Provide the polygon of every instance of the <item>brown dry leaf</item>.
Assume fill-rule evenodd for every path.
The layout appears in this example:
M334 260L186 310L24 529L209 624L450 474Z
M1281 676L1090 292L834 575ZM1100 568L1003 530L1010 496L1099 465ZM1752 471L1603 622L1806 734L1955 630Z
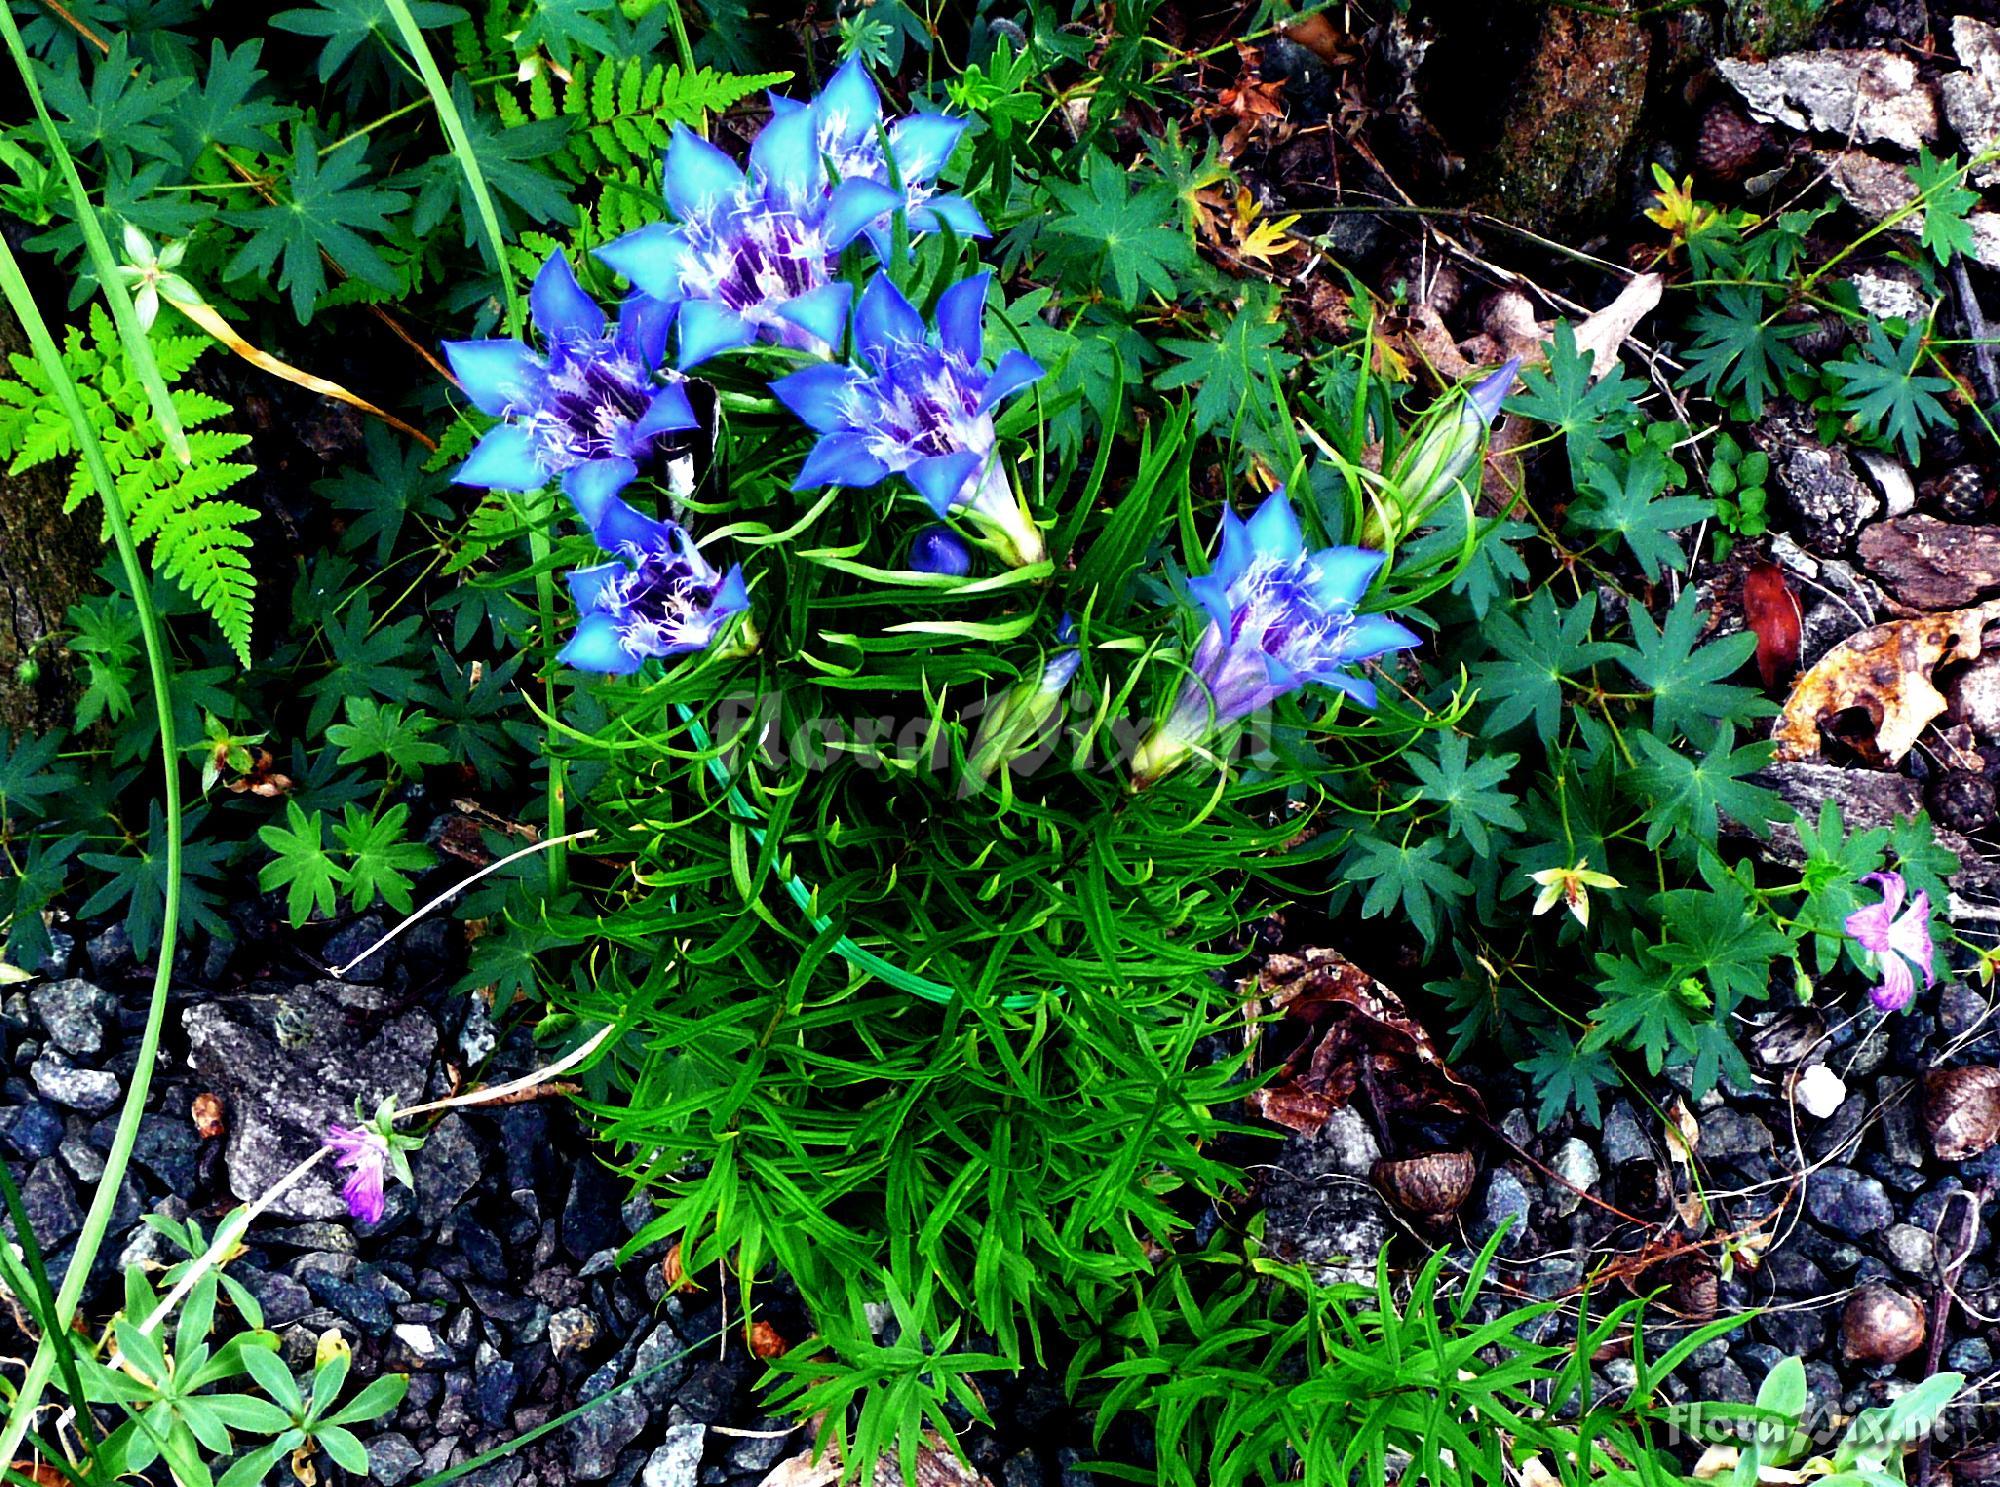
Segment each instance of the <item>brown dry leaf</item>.
M1930 722L1945 711L1947 702L1931 680L1936 667L1946 662L1978 659L1986 626L2000 618L2000 600L1976 607L1894 621L1864 630L1838 645L1796 681L1774 732L1778 761L1818 759L1821 752L1821 731L1852 708L1865 712L1873 724L1874 737L1853 742L1882 765L1894 766L1908 753Z
M1485 1118L1480 1093L1449 1068L1426 1033L1392 991L1331 948L1271 955L1258 978L1268 1010L1285 1012L1285 1021L1263 1031L1267 1039L1296 1038L1296 1044L1281 1057L1274 1080L1248 1097L1252 1108L1266 1119L1305 1134L1319 1129L1334 1110L1362 1098L1383 1130L1412 1115L1444 1113Z
M68 1478L49 1462L38 1459L33 1461L17 1460L12 1463L12 1471L32 1480L39 1487L67 1487Z
M1578 350L1593 352L1592 381L1599 380L1617 363L1619 349L1643 318L1658 306L1664 289L1664 276L1654 272L1636 275L1611 302L1588 317L1575 330L1575 343Z
M884 1453L878 1460L871 1478L875 1487L993 1487L990 1479L964 1463L936 1433L927 1431L917 1452L914 1476L906 1483L894 1452ZM840 1479L843 1470L842 1457L830 1441L816 1459L810 1450L781 1462L761 1482L758 1487L827 1487Z
M1311 50L1331 68L1349 65L1360 60L1360 53L1354 39L1339 31L1324 13L1320 11L1278 28L1281 34L1292 41Z

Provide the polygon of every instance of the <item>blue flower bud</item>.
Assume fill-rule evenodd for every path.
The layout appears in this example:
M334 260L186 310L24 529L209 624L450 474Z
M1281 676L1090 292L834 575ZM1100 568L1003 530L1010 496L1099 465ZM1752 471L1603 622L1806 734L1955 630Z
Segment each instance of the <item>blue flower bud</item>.
M910 569L922 573L962 578L970 571L972 559L970 549L963 539L947 525L932 525L919 530L912 542L909 561Z

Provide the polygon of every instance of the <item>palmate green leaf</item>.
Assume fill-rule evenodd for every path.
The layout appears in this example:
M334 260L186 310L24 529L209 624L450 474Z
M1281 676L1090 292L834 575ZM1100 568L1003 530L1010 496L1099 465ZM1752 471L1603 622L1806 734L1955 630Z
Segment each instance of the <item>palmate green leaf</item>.
M1687 322L1695 337L1684 353L1688 367L1678 385L1697 388L1717 401L1739 400L1750 418L1761 417L1768 400L1789 376L1807 371L1805 359L1789 344L1812 328L1809 324L1786 324L1770 320L1764 293L1752 288L1725 287L1695 309Z
M74 771L58 759L66 736L60 730L24 735L16 742L5 728L0 728L0 819L24 816L39 817L47 815L50 801L61 797L74 785Z
M326 729L327 741L339 747L341 764L361 764L378 758L387 760L394 770L414 778L427 766L449 762L448 750L426 738L436 725L433 719L420 712L406 717L402 705L382 704L367 696L351 696L344 701L345 722Z
M1971 255L1976 244L1967 216L1980 200L1979 193L1966 185L1965 172L1954 154L1941 160L1933 156L1927 148L1920 148L1918 160L1905 169L1923 199L1922 244L1931 251L1940 265L1948 265L1955 255Z
M1952 384L1944 377L1918 374L1916 368L1925 353L1923 327L1912 327L1899 344L1891 343L1880 322L1870 322L1866 343L1825 369L1843 384L1838 400L1860 432L1900 447L1911 465L1919 462L1921 437L1928 428L1947 426L1952 417L1936 395L1950 390Z
M1477 855L1484 856L1494 849L1492 826L1505 831L1522 831L1526 823L1516 807L1514 794L1498 788L1510 778L1520 758L1514 753L1486 754L1472 761L1468 738L1453 731L1436 734L1435 759L1414 751L1405 757L1419 782L1418 798L1444 805L1451 834L1463 837Z
M1721 679L1739 671L1753 656L1757 639L1746 630L1702 646L1698 639L1706 620L1693 588L1685 589L1660 628L1640 606L1632 606L1628 614L1634 646L1620 652L1620 662L1653 696L1653 732L1665 741L1681 735L1703 748L1710 747L1725 727L1772 714L1774 707L1754 688L1726 684Z
M1571 1108L1593 1127L1602 1123L1601 1092L1618 1084L1619 1075L1612 1057L1602 1049L1585 1049L1564 1030L1537 1027L1535 1035L1541 1051L1515 1065L1528 1078L1530 1087L1541 1095L1537 1122L1545 1128Z
M1400 912L1430 945L1435 943L1438 932L1438 909L1470 894L1473 884L1441 860L1446 841L1432 834L1416 842L1392 841L1364 832L1357 832L1354 843L1341 865L1341 875L1354 886L1366 885L1360 912L1365 919Z
M322 158L314 129L301 123L292 130L293 168L278 202L224 212L224 219L249 235L223 272L228 280L275 275L279 288L289 291L296 318L304 325L327 287L322 250L344 271L379 289L396 290L400 282L368 236L386 233L390 217L408 208L409 198L402 192L364 184L371 175L366 160L367 139L354 139Z
M324 732L345 699L364 694L396 702L409 702L418 686L418 674L408 663L414 640L422 626L422 617L413 615L375 629L366 590L361 590L326 626L326 641L334 662L330 670L303 690L313 701L307 732Z
M1176 227L1178 205L1173 187L1156 179L1133 190L1133 176L1095 148L1085 157L1078 182L1050 180L1044 186L1061 210L1046 221L1039 231L1062 240L1058 245L1062 258L1090 267L1107 278L1118 301L1127 308L1139 305L1143 292L1170 298L1175 292L1178 274L1194 266L1194 252L1185 234Z
M1544 742L1554 742L1562 716L1562 679L1584 672L1597 663L1620 656L1622 647L1591 638L1598 603L1594 592L1587 592L1565 611L1559 611L1552 593L1542 588L1526 602L1490 612L1482 631L1498 658L1475 662L1470 673L1483 698L1492 700L1483 731L1489 736L1504 732L1531 718Z
M471 148L489 188L536 224L568 217L570 210L568 193L543 163L563 147L569 135L569 121L557 118L502 127L490 111L477 109L469 81L461 75L454 79L451 92ZM436 156L406 178L418 191L410 229L421 239L431 233L454 205L460 214L466 246L474 246L481 236L480 218L467 175L452 153ZM509 226L504 213L500 214L503 231Z
M541 48L567 66L578 53L594 58L615 56L621 49L605 22L618 19L613 0L527 0L525 20L512 40L518 55L526 56Z
M192 82L186 77L159 78L154 67L131 58L128 39L121 31L113 31L107 53L94 61L87 92L78 74L64 70L51 71L39 78L51 111L58 116L61 136L72 151L100 150L105 160L130 175L135 154L172 161L178 153L166 126L177 99Z
M278 29L324 41L318 61L318 78L323 84L331 80L363 44L374 38L393 48L396 32L382 0L314 0L313 5L280 11L270 17L270 24ZM418 24L426 28L448 26L467 19L467 12L458 6L427 0L411 0L410 9Z
M296 108L272 100L263 86L268 75L258 66L264 39L255 36L230 51L219 38L212 42L208 65L199 90L191 92L168 112L167 121L183 168L191 169L210 146L264 154L277 152L276 128L296 116Z
M1594 354L1577 350L1574 327L1560 320L1555 327L1547 369L1529 368L1522 372L1523 390L1505 401L1506 410L1547 425L1563 433L1574 471L1579 471L1602 447L1638 422L1637 401L1646 393L1646 384L1626 374L1621 364L1593 382Z
M1698 760L1690 751L1671 747L1649 731L1635 734L1644 758L1630 774L1635 797L1648 808L1646 846L1657 849L1676 833L1686 833L1694 842L1716 843L1720 818L1726 817L1761 837L1768 834L1770 824L1787 812L1776 792L1747 783L1742 777L1769 765L1776 747L1768 741L1756 741L1733 749L1734 728L1724 723L1712 748Z
M1689 992L1683 977L1671 973L1641 947L1638 957L1600 953L1594 958L1600 978L1597 988L1601 1004L1592 1027L1578 1046L1589 1052L1627 1046L1643 1054L1649 1071L1657 1075L1664 1069L1670 1053L1693 1046L1697 1021L1708 1016L1705 994Z
M302 926L316 910L325 917L335 913L338 891L344 884L347 876L326 851L324 822L318 810L307 814L295 800L287 800L287 823L273 823L259 829L259 839L277 856L261 868L258 881L262 892L286 887L288 915L294 928Z
M1728 1017L1744 1000L1763 1000L1768 996L1773 962L1789 953L1792 942L1762 914L1754 911L1742 889L1712 888L1675 889L1656 896L1655 904L1661 915L1665 938L1652 954L1667 969L1671 979L1698 978L1706 980L1718 1019Z
M390 907L401 913L409 913L413 905L411 873L423 871L435 862L431 850L423 845L404 840L409 807L399 803L389 808L378 820L351 803L344 808L344 819L332 827L338 850L347 856L346 887L353 907L358 911L370 907L378 893Z
M1171 338L1160 344L1180 360L1154 376L1152 385L1164 391L1195 385L1194 416L1200 433L1233 426L1237 417L1273 406L1269 377L1285 378L1298 364L1298 357L1282 349L1284 326L1278 317L1275 292L1268 286L1252 286L1222 333L1195 339Z
M1609 449L1586 462L1582 487L1583 500L1571 505L1567 519L1578 528L1617 535L1636 558L1648 580L1657 582L1666 568L1685 572L1689 558L1675 535L1711 516L1714 503L1702 497L1665 494L1674 473L1670 460L1649 440L1633 451Z
M106 874L108 879L85 902L81 911L86 916L105 914L124 904L124 925L138 957L144 961L158 943L163 925L167 866L167 838L164 814L158 801L152 803L148 831L143 845L134 842L121 853L82 852L80 860ZM226 938L231 931L220 915L221 897L210 885L221 876L223 866L235 851L234 844L202 840L194 834L201 815L189 812L188 837L182 851L181 930L197 927Z

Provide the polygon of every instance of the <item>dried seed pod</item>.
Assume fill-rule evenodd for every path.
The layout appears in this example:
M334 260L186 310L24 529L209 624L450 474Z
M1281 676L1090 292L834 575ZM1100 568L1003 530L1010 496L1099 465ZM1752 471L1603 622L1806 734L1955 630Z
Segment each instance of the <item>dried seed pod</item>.
M768 1359L780 1356L789 1350L790 1344L777 1329L768 1322L759 1320L749 1327L747 1337L748 1345L753 1355L761 1359Z
M1747 176L1765 157L1774 143L1774 136L1769 127L1758 123L1732 102L1717 102L1702 119L1695 148L1695 162L1705 174L1719 182L1732 182Z
M192 1102L191 1118L199 1137L206 1142L226 1133L226 1119L224 1102L220 1096L211 1092L204 1092L197 1095Z
M1427 1221L1445 1220L1457 1212L1470 1194L1476 1174L1476 1163L1468 1152L1431 1152L1413 1157L1377 1161L1372 1172L1376 1185L1398 1208Z
M1981 1065L1929 1070L1924 1079L1924 1117L1934 1152L1941 1161L1960 1161L1978 1155L2000 1142L2000 1069Z
M681 1241L675 1240L661 1261L662 1278L669 1293L685 1293L700 1289L688 1275L684 1266Z
M1850 1300L1843 1317L1841 1333L1843 1353L1848 1360L1866 1363L1896 1363L1917 1350L1925 1340L1926 1326L1922 1307L1913 1299L1884 1285L1872 1284L1860 1288Z

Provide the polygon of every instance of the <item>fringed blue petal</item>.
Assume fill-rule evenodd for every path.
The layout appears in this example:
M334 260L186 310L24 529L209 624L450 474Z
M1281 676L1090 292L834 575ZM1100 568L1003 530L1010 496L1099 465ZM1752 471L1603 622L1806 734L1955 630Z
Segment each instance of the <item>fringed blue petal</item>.
M831 349L839 346L846 323L853 287L845 281L835 281L798 295L776 308L780 317L803 330Z
M665 199L676 218L684 222L700 218L743 187L746 178L731 157L681 124L675 126L662 168Z
M682 300L681 278L688 246L682 230L659 223L652 223L626 234L595 250L596 256L647 296L670 305Z
M645 437L697 428L700 424L683 382L673 381L660 388L653 396L645 412L635 426L634 435Z
M918 113L898 119L888 129L890 149L896 163L898 176L905 187L927 184L942 170L958 141L969 126L969 121L932 113Z
M622 632L615 620L602 612L583 615L576 626L571 638L558 655L559 662L577 669L612 675L627 675L637 672L645 659L629 651L622 645Z
M843 250L864 230L873 229L904 203L904 198L886 186L871 179L856 177L843 182L834 190L827 207L824 227L829 245L836 251Z
M513 424L502 424L488 431L479 441L454 476L456 482L464 485L516 491L537 490L548 482L550 476L536 456L532 439L527 430Z
M443 343L447 359L463 391L479 410L496 418L535 400L544 372L539 360L530 349L518 340L497 339Z
M637 477L638 467L631 459L607 458L583 462L566 471L562 478L563 491L586 524L594 528L607 504L615 501L619 493Z
M967 485L977 474L983 462L981 455L968 450L916 460L904 473L935 512L942 516L958 503Z
M832 434L849 426L845 414L851 389L865 378L851 367L831 364L808 367L770 383L771 392L804 422L820 434Z
M871 279L861 295L855 314L855 335L859 347L877 367L882 366L887 352L894 346L921 343L925 337L925 326L920 315L885 274L879 273Z
M1297 557L1304 549L1303 533L1285 491L1280 488L1267 497L1248 522L1248 535L1257 554L1267 559L1282 562Z
M683 303L678 316L678 366L683 369L690 368L718 353L747 346L756 339L756 328L734 311L716 301L691 300Z
M664 360L667 336L678 306L643 293L636 293L627 297L620 306L614 344L619 353L632 357L647 372L660 368Z
M814 145L813 121L807 110L792 110L773 114L751 145L750 162L759 184L788 204L797 205L806 202L817 190L825 174Z
M580 286L566 257L558 250L551 253L538 272L531 288L530 305L535 325L546 341L595 340L603 335L606 324L605 312Z
M982 413L990 411L1008 396L1037 381L1044 375L1043 368L1032 358L1017 350L1009 350L1001 358L987 382L978 400L977 410Z
M838 69L812 104L816 142L819 150L839 153L861 147L874 137L882 117L879 95L860 59L852 57Z
M801 491L832 485L853 488L864 488L878 484L890 473L886 464L869 450L867 437L857 433L835 433L823 436L809 453L792 488Z
M936 312L936 321L942 346L969 366L977 366L983 355L983 326L984 308L992 277L990 273L980 273L954 284L939 297Z
M1360 547L1332 547L1313 553L1313 562L1318 571L1316 598L1327 608L1358 605L1386 559L1382 552Z

